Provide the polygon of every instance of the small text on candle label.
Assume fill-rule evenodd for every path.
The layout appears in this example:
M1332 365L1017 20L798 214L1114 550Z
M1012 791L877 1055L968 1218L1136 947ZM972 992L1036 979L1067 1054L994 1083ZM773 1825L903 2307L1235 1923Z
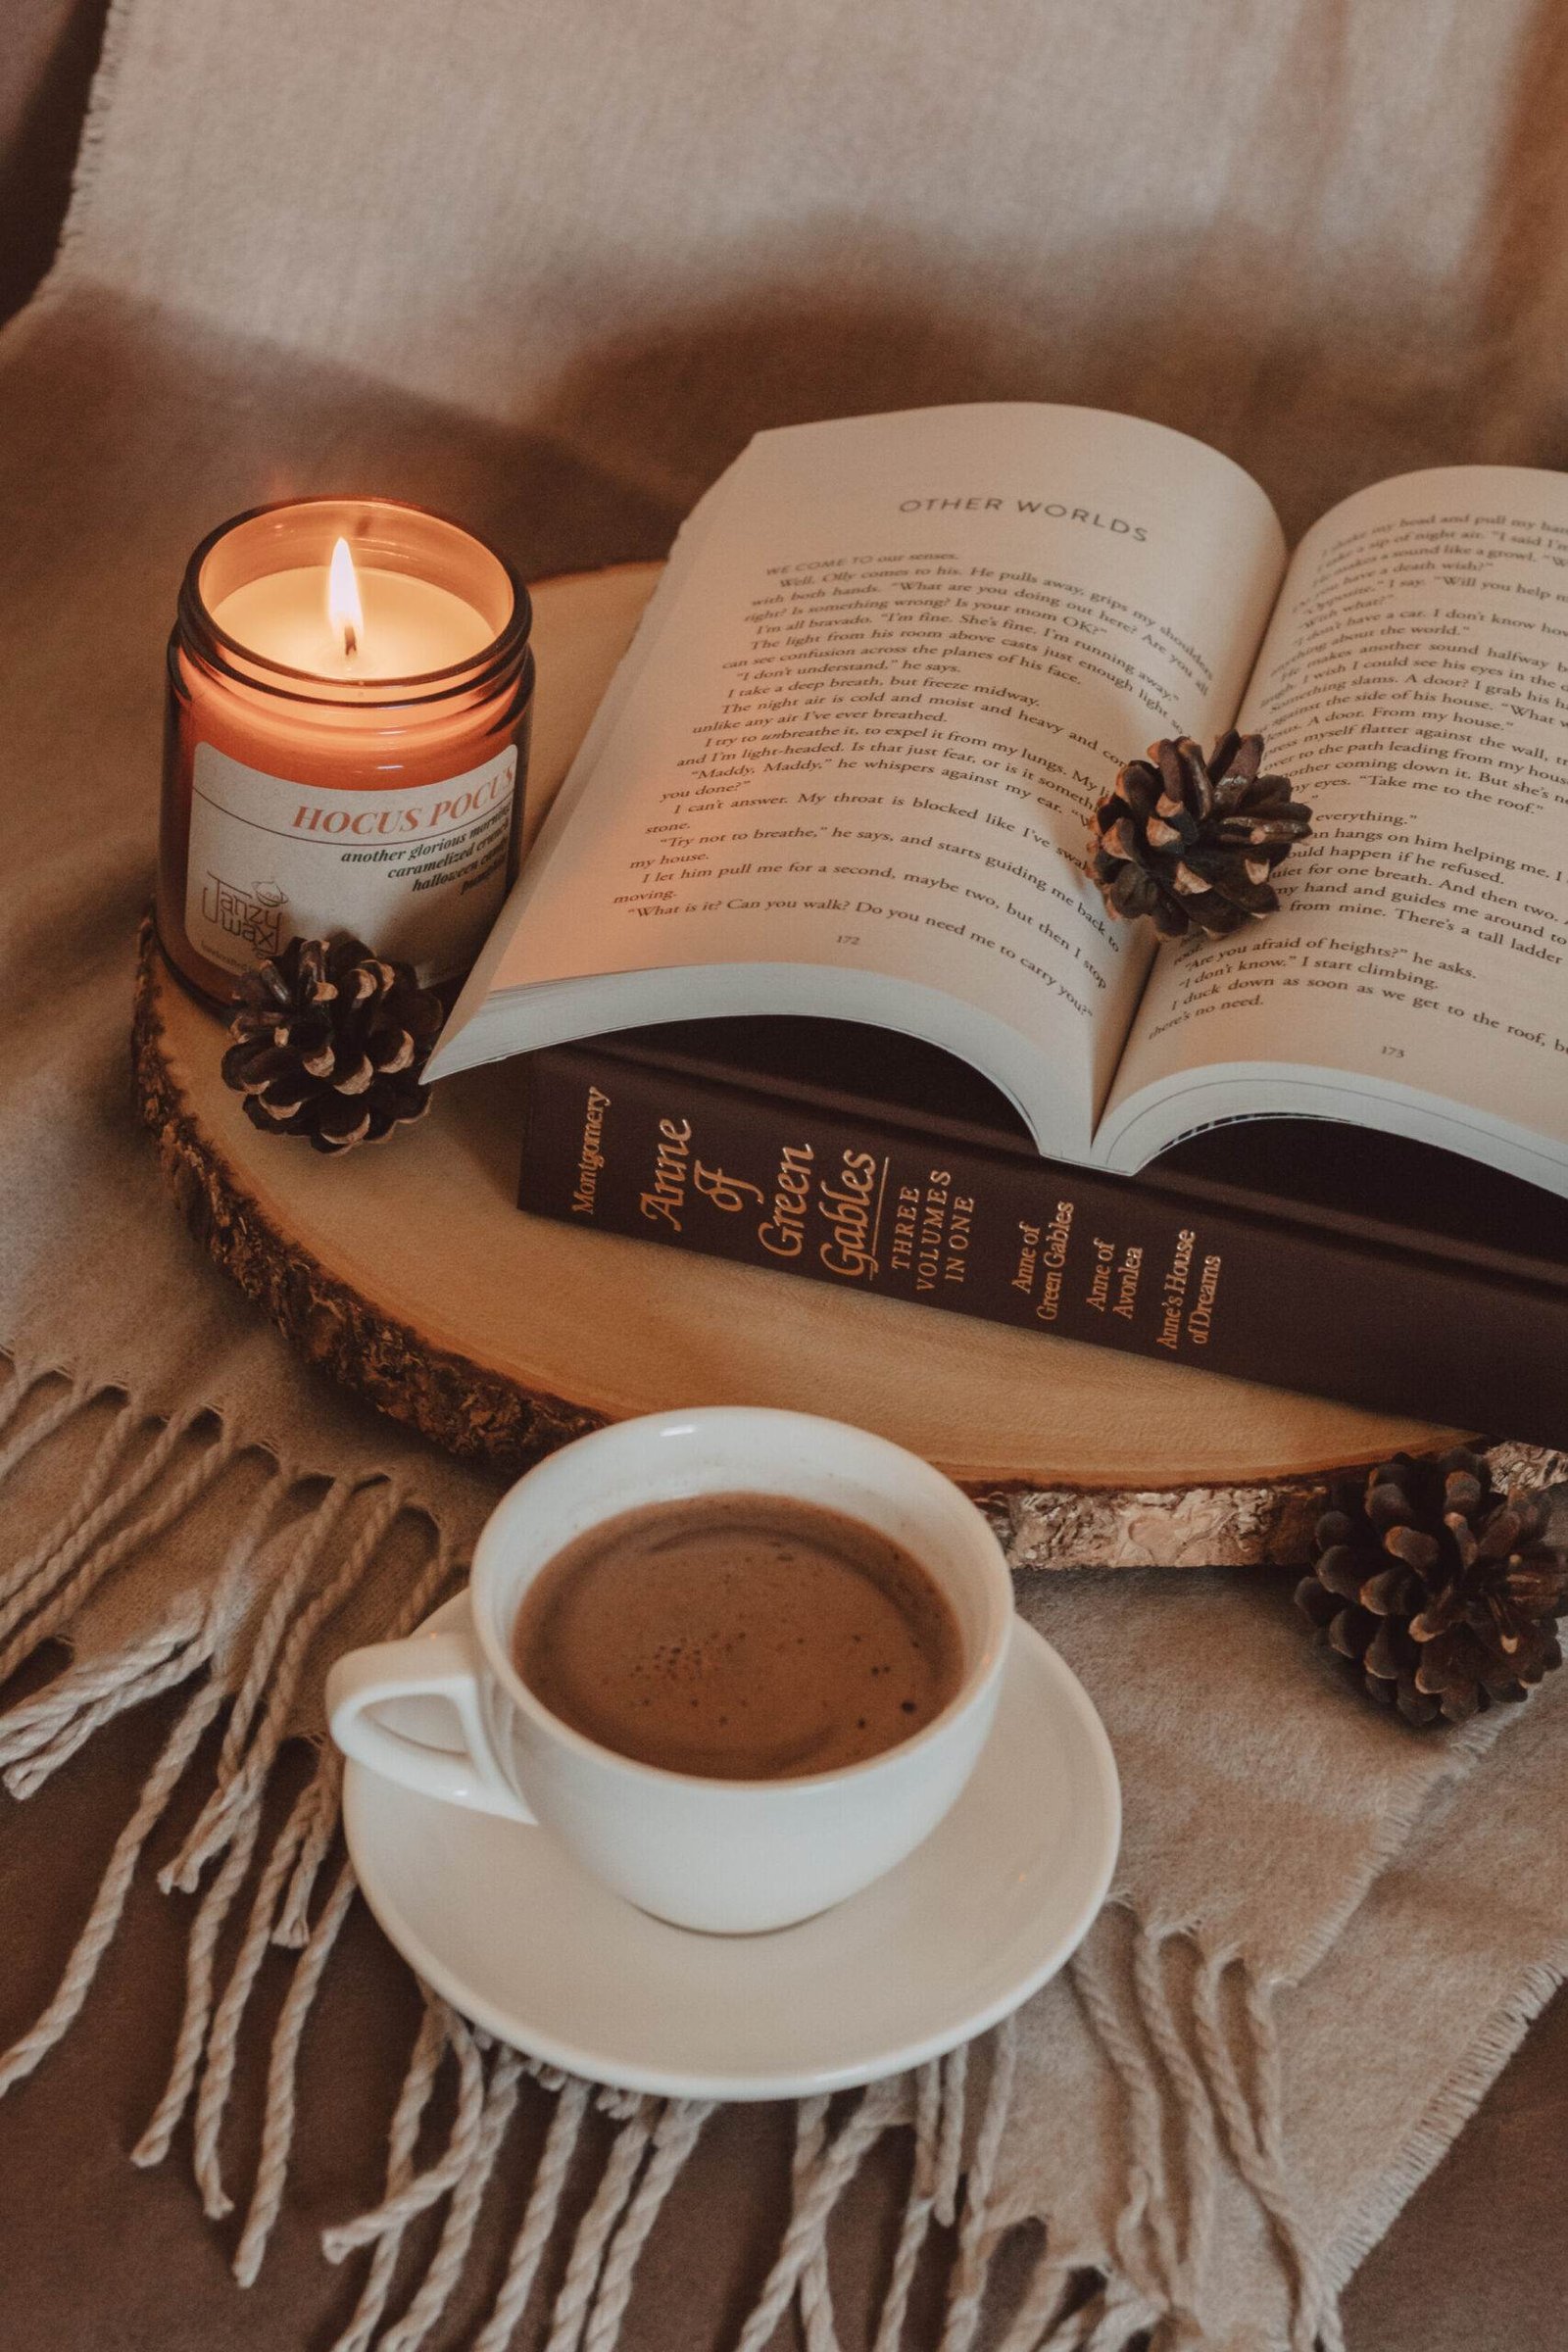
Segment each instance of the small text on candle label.
M279 951L289 938L349 930L379 954L413 962L422 982L438 983L466 971L485 938L505 895L517 760L514 746L481 766L438 783L402 788L336 791L295 782L250 767L205 742L195 752L185 917L193 944L215 963L237 972Z

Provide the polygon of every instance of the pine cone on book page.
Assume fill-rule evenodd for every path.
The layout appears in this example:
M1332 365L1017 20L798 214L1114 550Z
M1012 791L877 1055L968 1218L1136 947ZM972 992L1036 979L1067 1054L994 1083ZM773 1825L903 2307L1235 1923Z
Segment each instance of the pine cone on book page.
M1161 938L1177 939L1194 927L1211 936L1225 936L1275 909L1279 903L1270 878L1296 842L1310 833L1310 809L1293 800L1289 779L1259 774L1264 739L1230 731L1218 739L1206 761L1196 740L1162 740L1150 747L1149 758L1128 762L1097 807L1091 824L1090 870L1113 914L1127 918L1152 917Z
M294 938L277 957L237 978L229 1047L220 1063L223 1082L244 1096L244 1113L262 1131L305 1137L318 1152L337 1153L421 1117L431 1098L419 1077L445 1019L440 998L419 987L412 965L379 959L359 940L341 933L329 940Z
M1297 1603L1376 1699L1395 1706L1413 1725L1462 1721L1495 1701L1518 1701L1563 1659L1555 1622L1568 1607L1568 1552L1549 1538L1547 1495L1496 1494L1484 1459L1462 1448L1433 1461L1400 1456L1338 1486L1316 1531L1320 1552L1312 1575L1298 1587Z

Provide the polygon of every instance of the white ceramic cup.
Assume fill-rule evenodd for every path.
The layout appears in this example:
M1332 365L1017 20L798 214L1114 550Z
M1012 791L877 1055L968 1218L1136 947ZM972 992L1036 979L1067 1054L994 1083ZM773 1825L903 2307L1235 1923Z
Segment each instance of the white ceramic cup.
M476 1545L469 1595L472 1630L368 1646L337 1661L326 1685L332 1734L347 1755L423 1794L540 1825L602 1883L644 1910L684 1927L722 1934L773 1930L822 1911L892 1869L935 1828L964 1788L996 1714L1012 1616L1010 1578L998 1542L981 1513L945 1476L894 1445L837 1422L781 1410L730 1407L675 1411L618 1423L563 1447L524 1476L498 1504ZM908 1740L852 1766L801 1778L750 1781L712 1779L652 1767L595 1743L550 1712L517 1674L510 1649L519 1605L531 1580L576 1537L618 1514L656 1502L735 1491L787 1495L850 1514L906 1546L939 1585L956 1614L964 1652L960 1688L943 1711ZM435 1746L376 1713L388 1701L426 1703L393 1711L428 1731L433 1697L451 1702L464 1746Z

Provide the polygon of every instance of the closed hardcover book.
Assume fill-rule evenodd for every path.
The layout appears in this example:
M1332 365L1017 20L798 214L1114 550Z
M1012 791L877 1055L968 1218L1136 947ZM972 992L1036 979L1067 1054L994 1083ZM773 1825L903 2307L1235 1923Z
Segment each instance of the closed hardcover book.
M1428 1146L1327 1121L1250 1121L1191 1139L1133 1180L1041 1158L1006 1102L969 1066L915 1039L836 1021L750 1018L664 1026L546 1049L529 1056L519 1206L538 1215L895 1298L1516 1439L1561 1445L1568 1434L1568 1235L1562 1202L1533 1186Z

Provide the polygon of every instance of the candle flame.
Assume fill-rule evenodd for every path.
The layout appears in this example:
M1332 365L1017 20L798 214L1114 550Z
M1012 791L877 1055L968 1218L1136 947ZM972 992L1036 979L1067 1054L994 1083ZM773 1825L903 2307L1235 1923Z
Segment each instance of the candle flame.
M335 635L340 637L346 659L358 654L364 633L365 623L357 574L347 541L340 536L335 543L330 564L327 600L329 623Z

